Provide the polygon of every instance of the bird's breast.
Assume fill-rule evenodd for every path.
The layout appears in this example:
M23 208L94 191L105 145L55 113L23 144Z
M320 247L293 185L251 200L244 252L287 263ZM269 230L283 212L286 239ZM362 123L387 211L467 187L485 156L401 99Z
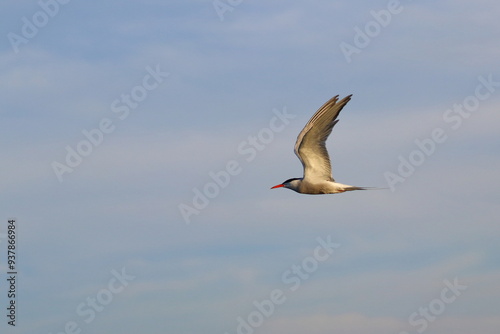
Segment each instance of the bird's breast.
M299 192L305 194L331 194L336 193L343 192L342 188L337 185L337 183L329 181L320 181L312 182L304 179L299 188Z

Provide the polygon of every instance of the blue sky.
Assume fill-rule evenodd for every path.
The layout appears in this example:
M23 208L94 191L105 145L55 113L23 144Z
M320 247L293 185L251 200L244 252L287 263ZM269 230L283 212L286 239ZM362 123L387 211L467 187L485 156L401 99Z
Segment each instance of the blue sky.
M441 333L497 333L500 322L498 195L500 79L498 61L500 54L500 5L493 1L272 1L137 1L96 3L48 0L3 3L0 47L1 177L0 271L6 277L6 221L13 216L18 223L17 327L9 326L3 313L0 328L10 333L216 333ZM323 196L308 196L270 187L303 173L292 150L296 136L318 107L334 95L353 94L327 144L336 181L359 186L387 187L391 189ZM5 283L0 286L1 310L9 303Z

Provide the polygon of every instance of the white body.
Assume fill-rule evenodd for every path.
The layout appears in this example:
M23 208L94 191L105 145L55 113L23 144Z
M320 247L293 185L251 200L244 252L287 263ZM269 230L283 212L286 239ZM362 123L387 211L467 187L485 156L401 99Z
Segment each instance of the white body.
M299 193L306 194L328 194L341 193L346 191L359 190L364 190L365 188L353 186L335 182L336 181L318 180L301 179L296 179L285 184L283 184L283 187L293 190Z

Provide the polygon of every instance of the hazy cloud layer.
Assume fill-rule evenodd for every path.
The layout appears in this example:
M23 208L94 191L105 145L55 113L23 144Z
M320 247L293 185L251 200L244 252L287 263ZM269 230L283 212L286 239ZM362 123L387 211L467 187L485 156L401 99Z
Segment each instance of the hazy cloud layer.
M0 45L1 197L0 251L5 259L7 218L18 219L18 317L15 329L2 319L0 328L10 333L59 333L71 328L94 333L355 333L496 333L499 327L498 198L500 75L499 69L500 5L493 1L314 1L192 1L188 2L140 1L94 3L53 0L0 4L4 19L0 24L3 41ZM292 150L297 135L314 111L333 95L354 94L327 144L332 160L334 177L342 183L391 189L326 196L301 196L291 191L268 189L290 177L301 177L302 169ZM6 284L0 286L2 310L8 305ZM5 260L0 260L0 271L7 272ZM328 249L326 240L339 245Z

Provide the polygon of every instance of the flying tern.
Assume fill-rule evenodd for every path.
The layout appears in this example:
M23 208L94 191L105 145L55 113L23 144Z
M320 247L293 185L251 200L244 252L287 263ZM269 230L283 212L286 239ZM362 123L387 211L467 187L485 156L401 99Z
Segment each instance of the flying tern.
M352 94L338 101L338 94L325 103L312 117L299 134L296 141L294 151L301 162L304 170L302 178L292 178L287 180L282 183L271 188L272 189L283 187L290 189L303 194L329 194L340 193L348 191L374 189L372 188L352 186L336 182L332 176L331 165L330 159L325 144L327 139L336 123L338 122L337 118L343 107L350 101Z

